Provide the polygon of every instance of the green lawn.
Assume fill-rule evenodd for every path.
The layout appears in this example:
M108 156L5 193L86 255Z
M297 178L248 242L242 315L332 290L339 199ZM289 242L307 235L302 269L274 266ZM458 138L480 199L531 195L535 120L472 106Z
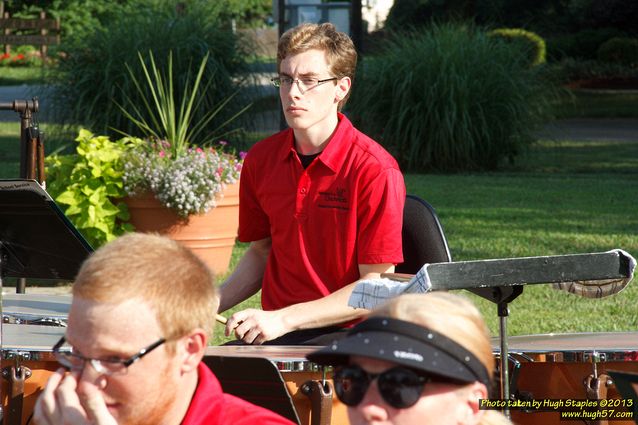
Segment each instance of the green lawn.
M4 86L28 84L42 84L45 78L44 76L45 68L41 67L12 67L2 66L0 69L0 86Z
M0 122L0 178L16 178L19 176L20 146L20 124L19 117L16 113L16 122ZM78 136L75 128L64 127L54 124L40 123L40 128L45 134L45 152L49 154L72 146L74 138Z

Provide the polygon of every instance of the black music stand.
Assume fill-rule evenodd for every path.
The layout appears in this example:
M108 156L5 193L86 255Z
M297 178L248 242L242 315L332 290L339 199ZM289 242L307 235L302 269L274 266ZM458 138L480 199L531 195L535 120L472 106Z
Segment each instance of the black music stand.
M4 277L64 280L73 280L81 264L93 250L84 238L72 224L45 190L34 180L11 179L13 180L0 180L0 288ZM23 293L24 289L17 285L16 293Z

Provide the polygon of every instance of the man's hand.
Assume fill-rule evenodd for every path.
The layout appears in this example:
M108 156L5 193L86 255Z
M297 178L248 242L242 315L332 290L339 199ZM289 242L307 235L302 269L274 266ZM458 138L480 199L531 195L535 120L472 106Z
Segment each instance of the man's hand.
M225 330L225 335L229 337L234 330L237 339L241 340L248 344L262 344L267 341L274 339L291 331L293 329L287 329L282 318L282 314L278 311L266 311L255 309L247 309L235 313L228 319Z
M37 402L34 411L34 422L38 425L56 425L60 424L69 425L117 425L116 421L109 412L100 392L93 384L84 382L78 383L78 373L67 373L64 369L60 368L51 376Z

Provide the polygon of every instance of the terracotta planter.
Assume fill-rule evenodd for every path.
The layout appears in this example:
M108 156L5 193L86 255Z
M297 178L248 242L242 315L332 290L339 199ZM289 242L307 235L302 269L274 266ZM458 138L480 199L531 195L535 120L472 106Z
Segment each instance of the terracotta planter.
M238 229L239 198L239 183L226 186L223 197L218 199L216 208L212 208L208 213L199 215L191 215L187 219L183 219L170 209L166 208L151 194L124 198L130 213L130 222L135 227L136 231L148 233L157 233L165 235L189 248L197 255L212 269L215 274L222 274L228 271L229 264Z

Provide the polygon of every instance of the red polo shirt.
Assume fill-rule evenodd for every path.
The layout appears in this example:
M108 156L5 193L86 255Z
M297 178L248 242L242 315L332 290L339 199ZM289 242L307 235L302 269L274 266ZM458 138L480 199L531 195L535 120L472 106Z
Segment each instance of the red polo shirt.
M232 395L223 393L220 383L210 369L201 362L198 366L198 385L188 410L181 425L276 425L294 425L292 422L271 411L248 402Z
M285 130L259 142L252 147L245 159L241 174L239 240L249 242L271 237L272 245L262 284L262 306L264 310L273 310L323 297L359 279L358 264L399 263L403 261L401 235L405 188L403 177L394 158L378 144L355 128L345 116L339 113L339 124L330 142L308 168L304 170L295 150L293 129Z

